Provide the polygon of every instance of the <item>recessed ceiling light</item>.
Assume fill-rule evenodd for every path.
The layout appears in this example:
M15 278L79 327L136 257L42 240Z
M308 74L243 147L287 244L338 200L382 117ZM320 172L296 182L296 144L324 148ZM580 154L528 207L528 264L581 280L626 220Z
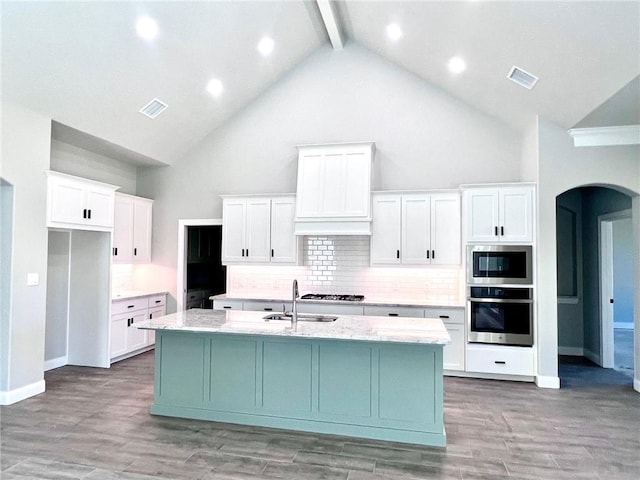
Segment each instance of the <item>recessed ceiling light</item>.
M257 46L259 52L265 57L269 56L272 52L274 48L274 40L268 36L264 36L259 42Z
M209 93L215 97L219 96L222 93L223 89L223 85L221 81L217 79L214 78L209 81L206 88Z
M396 24L391 23L393 24L389 24L386 28L387 35L391 40L396 41L400 39L403 35L403 33L400 27Z
M158 32L158 27L157 22L153 19L147 16L138 18L136 25L136 31L138 36L146 40L153 40L157 36Z
M448 67L451 72L455 74L458 74L466 70L466 64L462 58L458 57L453 57L449 60L448 65Z

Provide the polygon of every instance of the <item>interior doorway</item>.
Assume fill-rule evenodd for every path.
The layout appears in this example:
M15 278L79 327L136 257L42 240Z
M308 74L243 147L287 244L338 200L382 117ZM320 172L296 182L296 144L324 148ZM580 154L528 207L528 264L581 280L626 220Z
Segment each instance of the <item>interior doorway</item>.
M181 311L191 308L211 308L212 304L209 296L226 292L226 268L221 262L221 239L222 219L192 219L190 220L179 220L178 237L177 288L177 310Z
M607 368L613 368L633 377L633 344L634 326L633 303L633 240L630 209L598 216L600 272L600 289L601 293L600 308L600 314L602 321L602 367Z

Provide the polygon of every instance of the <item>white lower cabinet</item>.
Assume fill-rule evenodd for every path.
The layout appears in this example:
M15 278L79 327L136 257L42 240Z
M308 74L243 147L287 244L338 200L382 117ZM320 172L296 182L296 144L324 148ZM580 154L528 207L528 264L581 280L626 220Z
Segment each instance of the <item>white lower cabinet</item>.
M465 311L463 307L457 308L442 308L430 307L425 309L425 318L437 318L441 319L451 338L451 343L445 346L443 350L443 369L450 371L465 371L465 348L466 344L465 325Z
M534 376L534 355L533 348L529 347L516 347L497 345L469 344L467 347L467 371L479 373L531 376Z
M157 295L118 300L112 302L112 308L110 342L110 357L112 362L120 360L148 349L155 344L155 335L153 331L138 329L135 324L146 320L166 314L166 295Z
M424 317L424 308L420 307L398 306L394 306L364 305L364 315L369 316L378 316L401 317L416 317L420 318Z

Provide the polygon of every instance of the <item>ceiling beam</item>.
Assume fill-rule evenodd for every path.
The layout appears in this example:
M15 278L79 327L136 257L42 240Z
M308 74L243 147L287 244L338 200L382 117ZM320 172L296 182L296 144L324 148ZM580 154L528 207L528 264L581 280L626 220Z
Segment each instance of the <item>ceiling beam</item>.
M344 43L338 18L336 14L335 7L331 0L316 0L318 6L328 35L334 50L339 50L343 48Z

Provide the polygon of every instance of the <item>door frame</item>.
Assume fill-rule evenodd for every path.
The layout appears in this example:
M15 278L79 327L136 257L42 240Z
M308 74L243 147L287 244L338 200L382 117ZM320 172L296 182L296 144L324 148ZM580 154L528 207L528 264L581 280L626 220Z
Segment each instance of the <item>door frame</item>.
M184 311L186 288L186 280L187 250L186 246L187 232L187 227L194 226L223 226L222 219L179 219L178 235L177 262L177 288L176 293L177 311Z
M602 368L614 368L614 319L612 302L613 296L613 224L616 221L632 218L632 210L628 209L598 216L598 225L599 285L600 289L599 302L599 312L601 328L600 333L600 361Z

